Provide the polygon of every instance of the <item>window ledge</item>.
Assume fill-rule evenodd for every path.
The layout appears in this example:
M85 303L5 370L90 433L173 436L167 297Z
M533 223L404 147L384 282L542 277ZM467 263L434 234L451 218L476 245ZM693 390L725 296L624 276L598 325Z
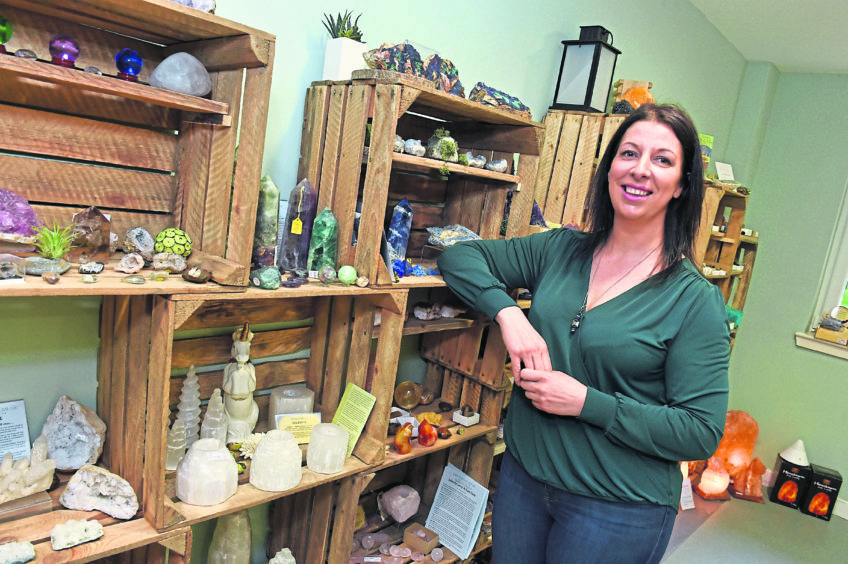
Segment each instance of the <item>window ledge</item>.
M815 351L832 356L848 360L848 346L833 343L815 338L808 334L802 333L796 333L795 338L796 346Z

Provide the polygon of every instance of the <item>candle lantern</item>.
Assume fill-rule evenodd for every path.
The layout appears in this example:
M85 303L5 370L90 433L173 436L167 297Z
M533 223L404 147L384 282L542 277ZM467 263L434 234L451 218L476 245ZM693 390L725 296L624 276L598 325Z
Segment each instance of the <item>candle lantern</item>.
M551 108L555 109L597 112L605 112L613 77L617 57L621 52L612 46L612 33L600 26L581 26L580 39L575 41L561 41L564 46L563 55L553 102Z

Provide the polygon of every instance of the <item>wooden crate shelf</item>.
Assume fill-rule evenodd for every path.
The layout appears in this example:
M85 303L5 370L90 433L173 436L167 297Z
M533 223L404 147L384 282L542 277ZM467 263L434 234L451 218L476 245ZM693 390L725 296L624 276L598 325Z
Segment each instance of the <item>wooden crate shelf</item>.
M163 532L156 531L141 515L126 521L117 520L98 512L57 509L49 513L32 516L0 524L0 538L4 542L32 542L36 552L35 562L65 563L108 562L110 556L131 551L135 557L142 557L140 561L165 564L165 549L170 550L169 563L190 563L191 541L191 529L186 526ZM104 535L99 539L67 549L53 551L49 537L53 527L70 519L79 520L97 519L103 525Z
M0 0L0 10L13 23L15 32L6 46L10 53L21 48L34 49L41 59L33 61L10 56L0 59L0 151L0 164L7 173L7 183L31 203L40 220L67 226L75 213L93 205L111 217L111 228L121 242L127 230L141 225L154 235L166 227L180 227L189 233L203 265L221 285L247 286L274 55L275 36L167 0L139 0L130 7L114 0L99 0L73 5L57 0ZM149 74L167 56L178 51L190 52L205 65L213 82L209 99L149 87ZM59 31L72 35L82 47L74 69L46 63L48 40ZM144 62L137 84L114 78L114 55L123 48L136 49ZM82 72L89 65L103 70L103 76ZM236 138L243 151L235 164Z
M247 483L240 487L238 495L216 509L187 507L170 498L168 480L164 467L167 428L181 387L184 371L193 363L196 367L203 399L208 399L215 387L221 387L223 375L219 367L230 359L231 331L248 321L254 334L250 356L257 370L257 402L260 406L259 423L267 422L268 390L279 385L302 383L315 392L316 407L325 422L332 418L346 384L353 383L375 395L376 403L345 471L332 478L307 474L300 490L353 474L382 461L407 293L399 290L371 290L339 285L326 286L316 283L293 289L266 291L251 288L240 294L153 296L105 296L100 320L103 337L98 366L98 412L110 428L103 459L135 488L148 521L160 530L211 517L285 495L259 492ZM374 342L373 362L371 350L374 314L381 309L382 333ZM143 430L144 441L124 441L124 436Z
M585 221L585 211L588 201L590 186L598 160L603 154L613 134L626 116L572 111L549 110L544 119L545 135L540 153L538 170L535 180L533 198L539 206L546 221L564 225L572 225L582 229ZM520 234L527 234L531 231L526 225Z
M507 236L517 235L520 225L529 221L531 192L520 188L535 179L542 125L525 117L440 92L419 80L402 74L377 71L357 71L351 81L313 83L307 92L298 177L308 178L318 192L318 210L329 206L339 222L338 264L352 264L377 287L391 286L394 280L379 255L382 234L394 204L406 196L414 212L407 256L414 261L421 260L428 235L426 227L461 224L485 238L499 238L504 205L509 189L514 190ZM515 174L501 174L450 163L447 180L438 171L443 162L393 152L394 135L425 140L439 127L448 129L459 145L460 153L469 150L491 159L506 158ZM444 284L439 276L420 281L407 276L400 282L407 287ZM359 201L362 210L355 245L351 245L354 233L354 211ZM366 126L370 126L370 141L364 166L361 157L365 149ZM521 155L516 167L512 166L516 152Z

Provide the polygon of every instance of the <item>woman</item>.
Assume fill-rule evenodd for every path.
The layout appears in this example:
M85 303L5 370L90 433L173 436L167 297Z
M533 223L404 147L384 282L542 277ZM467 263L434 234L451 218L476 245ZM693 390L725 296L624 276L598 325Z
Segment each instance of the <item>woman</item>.
M453 246L442 254L438 264L449 287L470 305L489 315L500 327L511 360L515 383L505 425L506 453L502 462L493 515L494 563L531 564L659 562L665 551L679 504L682 478L678 461L706 459L713 454L722 435L727 407L729 334L721 291L704 279L690 260L703 200L703 171L697 132L689 117L677 107L644 105L629 116L614 134L593 181L587 233L557 229L523 238L471 242ZM534 298L527 317L507 294L506 288L529 288Z

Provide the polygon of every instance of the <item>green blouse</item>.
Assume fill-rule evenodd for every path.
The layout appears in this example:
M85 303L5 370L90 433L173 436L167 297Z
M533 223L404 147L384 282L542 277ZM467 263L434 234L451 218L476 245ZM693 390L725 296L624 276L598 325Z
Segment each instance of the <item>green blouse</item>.
M587 292L591 264L576 252L582 233L562 228L521 238L466 242L443 251L438 265L450 289L468 304L493 318L502 308L515 305L506 288L528 288L534 297L527 318L547 342L553 369L570 375L589 387L584 406L578 417L553 415L536 409L518 386L514 387L505 424L505 442L510 452L532 476L548 484L574 493L603 499L660 504L678 509L682 479L678 461L708 459L714 452L724 431L728 392L729 332L722 293L701 276L688 259L664 280L653 277L585 313L577 331L571 335L569 327Z

